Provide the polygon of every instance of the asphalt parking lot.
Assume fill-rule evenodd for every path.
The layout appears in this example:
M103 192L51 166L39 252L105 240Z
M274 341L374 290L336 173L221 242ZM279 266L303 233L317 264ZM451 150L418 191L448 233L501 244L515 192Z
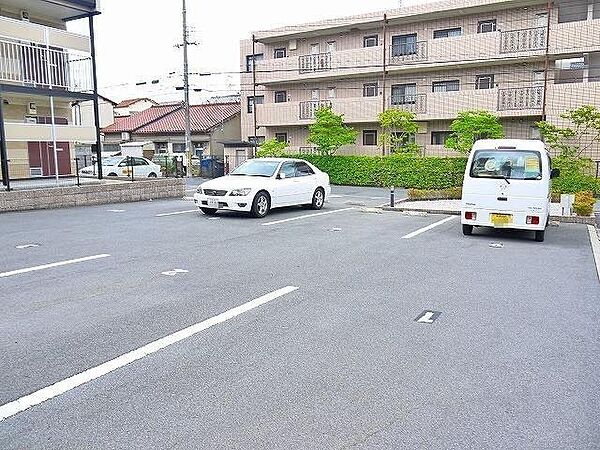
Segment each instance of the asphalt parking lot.
M536 243L529 234L487 231L463 238L458 217L377 212L371 208L387 201L388 192L382 189L334 188L331 200L320 213L299 208L276 211L260 221L236 213L205 217L187 200L171 200L0 215L3 255L0 264L0 418L0 449L71 448L441 448L587 449L600 447L600 287L586 225L565 224L547 229L545 243Z

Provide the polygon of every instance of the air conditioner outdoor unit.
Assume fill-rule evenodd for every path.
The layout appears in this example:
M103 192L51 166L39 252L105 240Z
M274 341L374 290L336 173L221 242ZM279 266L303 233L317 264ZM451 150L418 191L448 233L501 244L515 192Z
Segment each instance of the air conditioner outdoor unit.
M25 123L30 124L36 124L37 122L37 117L25 116L24 121Z
M28 104L27 113L31 115L36 115L37 113L37 106L35 102L29 102Z
M125 141L129 141L130 139L130 133L126 132L122 132L121 136L121 140Z
M25 21L29 22L30 20L29 12L25 10L21 10L20 15L22 21Z

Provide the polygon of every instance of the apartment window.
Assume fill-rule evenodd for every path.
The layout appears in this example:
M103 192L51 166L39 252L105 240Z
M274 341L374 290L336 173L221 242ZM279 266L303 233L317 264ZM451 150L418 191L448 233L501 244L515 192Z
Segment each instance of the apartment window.
M263 104L264 102L264 96L256 96L256 100L255 98L251 96L247 98L247 112L249 113L253 113L255 104Z
M378 35L369 35L371 36L367 36L363 37L363 47L367 48L370 47L374 47L378 46Z
M274 96L274 102L277 103L285 103L287 100L287 92L285 91L275 91Z
M363 130L363 145L366 146L373 146L377 145L377 130Z
M274 49L274 57L275 59L286 58L287 54L287 51L285 47L281 48L278 48Z
M431 145L445 145L445 143L449 137L453 134L451 131L432 131L431 134Z
M392 37L392 56L400 56L416 54L417 52L417 33L410 34L393 36Z
M363 97L374 97L378 96L378 84L376 83L367 83L363 85Z
M331 41L327 42L327 52L330 53L335 52L336 50L336 42L334 41Z
M156 152L160 154L163 154L168 152L168 146L167 142L156 142L155 144Z
M251 72L253 71L254 63L260 61L264 59L264 54L257 54L253 55L247 55L246 58L246 72Z
M543 85L545 80L545 71L543 70L536 70L532 72L533 81L534 85L539 86L539 85Z
M276 141L287 143L288 142L288 138L287 133L283 132L284 133L275 133L275 137Z
M462 34L462 28L460 27L455 27L457 28L452 28L439 30L435 30L433 33L433 38L435 39L440 38L444 38L461 36Z
M490 89L494 88L494 75L492 74L487 74L485 75L478 75L476 76L475 85L475 89Z
M396 132L392 132L391 141L393 149L400 149L407 146L411 144L416 144L416 135L413 133Z
M460 87L460 83L459 80L450 80L448 81L440 81L432 83L432 92L442 92L459 91Z
M265 136L249 136L248 138L248 142L254 145L258 145L257 146L265 142Z
M320 52L320 45L317 43L315 43L310 45L310 53L314 55L315 54L319 54Z
M416 104L416 84L412 84L405 84L393 85L391 88L391 104L395 105Z
M482 33L495 32L497 29L497 20L495 19L491 19L489 20L483 20L478 22L478 33Z
M336 88L334 87L329 87L328 90L328 97L329 99L333 99L336 98Z

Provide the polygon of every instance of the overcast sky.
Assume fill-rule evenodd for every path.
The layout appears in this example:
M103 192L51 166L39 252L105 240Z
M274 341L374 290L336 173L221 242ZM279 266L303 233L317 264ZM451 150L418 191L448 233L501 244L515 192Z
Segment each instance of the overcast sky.
M100 93L118 101L128 97L149 96L158 101L170 101L182 99L182 92L175 91L175 86L182 85L182 51L174 46L182 41L181 0L102 0L100 3L102 14L96 18L96 39ZM190 72L239 71L239 41L250 37L252 31L263 30L280 26L394 8L398 7L398 0L303 0L294 2L269 0L236 1L220 0L188 0L188 23L192 30L191 40L199 42L197 46L190 47ZM191 83L194 87L214 90L193 95L192 101L197 102L206 97L234 92L239 89L239 75L234 75L192 78ZM87 21L69 23L69 30L87 34ZM432 0L403 0L404 6ZM160 80L157 85L135 86L141 82L149 83L153 80ZM172 71L178 74L169 76Z

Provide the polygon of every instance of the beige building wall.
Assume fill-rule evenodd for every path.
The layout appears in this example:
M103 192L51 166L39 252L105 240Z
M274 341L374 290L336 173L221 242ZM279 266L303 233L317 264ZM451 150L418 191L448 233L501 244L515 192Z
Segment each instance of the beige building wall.
M377 116L384 108L397 107L414 111L422 129L415 139L429 153L449 153L441 146L431 144L431 131L444 131L460 111L480 109L489 111L501 117L509 137L539 138L535 125L542 117L545 102L547 119L559 123L561 113L585 104L600 105L600 3L588 6L587 17L565 23L570 3L566 0L556 1L551 13L548 45L549 71L544 74L548 15L546 0L448 0L389 11L384 44L383 12L302 25L257 33L256 53L265 55L257 64L257 95L264 95L264 103L256 108L257 133L254 129L254 114L246 113L247 97L253 86L252 73L242 73L242 140L255 134L269 138L280 132L288 133L291 149L296 150L306 145L307 127L314 120L310 113L316 99L344 115L345 121L360 130L377 128ZM417 34L415 55L398 57L391 56L392 35ZM392 85L415 83L417 100L413 105L391 105ZM457 79L460 84L459 92L438 92L434 87L435 83ZM312 63L323 70L301 72L301 64L316 50L328 54L312 58ZM492 89L476 89L477 75L494 74ZM555 68L557 60L585 61L583 68L572 62L574 70L558 72ZM374 154L380 151L358 144L341 150L342 153ZM251 54L251 41L243 41L240 46L240 68L245 71L246 56ZM434 31L461 27L461 36L434 38ZM378 83L378 97L363 97L364 83ZM479 33L480 22L495 19L495 32ZM363 49L363 38L370 35L378 36L378 46ZM275 103L275 92L285 92L286 103ZM274 50L286 48L286 58L274 58ZM384 55L387 66L386 87L383 91L383 70ZM562 78L571 77L576 83L562 83ZM600 160L600 149L594 149L595 153Z

